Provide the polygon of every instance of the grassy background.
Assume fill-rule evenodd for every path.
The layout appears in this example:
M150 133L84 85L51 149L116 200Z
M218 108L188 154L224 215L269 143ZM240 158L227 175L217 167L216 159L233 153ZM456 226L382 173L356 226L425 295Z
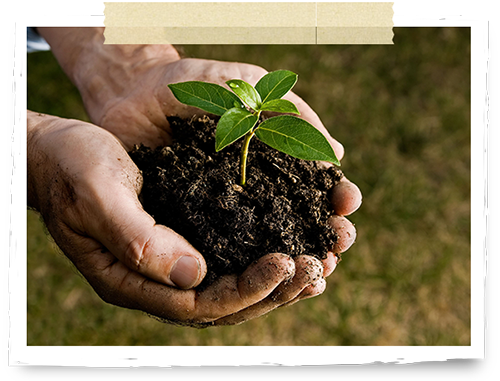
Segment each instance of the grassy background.
M344 260L329 279L327 289L323 295L274 312L239 326L198 330L165 325L141 313L112 306L103 303L48 237L36 213L28 210L28 345L470 345L470 28L395 28L394 46L183 46L185 56L254 63L269 70L288 69L300 74L295 90L315 109L331 132L347 148L342 170L361 188L364 197L361 209L350 217L358 229L357 243L344 255ZM31 110L87 120L78 93L62 73L50 52L38 52L28 56L28 106Z

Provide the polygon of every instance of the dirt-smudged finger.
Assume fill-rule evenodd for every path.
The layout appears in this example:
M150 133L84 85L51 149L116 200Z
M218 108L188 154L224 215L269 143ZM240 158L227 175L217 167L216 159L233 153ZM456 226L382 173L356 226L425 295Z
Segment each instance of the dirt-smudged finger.
M333 273L339 261L338 257L331 251L330 250L327 254L327 258L322 261L323 263L324 270L323 271L323 277L326 278Z
M295 259L295 274L292 279L283 282L264 300L237 313L215 321L213 325L231 325L240 324L246 321L265 314L283 305L287 304L298 297L305 289L314 284L321 281L323 272L323 265L319 260L311 256L300 256Z
M349 249L355 241L356 237L356 230L353 224L346 218L342 216L332 215L328 220L328 222L339 236L338 240L332 247L331 251L335 253L342 253Z
M289 281L279 285L269 297L277 304L280 305L288 302L300 294L303 289L322 278L323 272L323 263L314 257L305 255L295 258L295 265L296 269L295 276Z
M247 308L261 301L267 297L284 281L291 278L295 272L295 264L291 257L278 253L266 255L255 262L239 277L232 275L224 276L203 291L199 293L196 303L196 314L201 321L208 321L218 319L230 315Z
M263 292L267 293L271 287L273 289L284 280L291 279L296 272L296 264L290 256L278 252L273 254L269 254L255 262L239 277L238 282L239 291L242 298L254 299Z
M349 215L356 211L361 205L362 201L362 195L360 190L358 186L347 179L348 178L343 177L339 183L333 187L330 193L330 201L335 214L340 216L344 216Z

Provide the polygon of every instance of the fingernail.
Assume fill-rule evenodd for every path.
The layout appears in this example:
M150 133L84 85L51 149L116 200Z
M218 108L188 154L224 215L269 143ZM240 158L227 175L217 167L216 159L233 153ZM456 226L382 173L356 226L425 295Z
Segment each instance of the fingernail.
M197 259L191 256L183 256L175 263L171 272L170 277L171 281L175 283L179 288L183 289L187 289L193 287L197 281L199 277L200 269L200 265Z

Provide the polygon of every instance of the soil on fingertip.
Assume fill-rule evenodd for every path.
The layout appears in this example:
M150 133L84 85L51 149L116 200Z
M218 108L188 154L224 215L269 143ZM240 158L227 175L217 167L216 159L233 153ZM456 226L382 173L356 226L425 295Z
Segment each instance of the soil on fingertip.
M344 175L335 165L325 170L319 163L297 159L269 147L255 138L250 143L247 171L247 184L244 188L238 185L240 175L239 158L242 139L215 153L215 132L217 120L206 117L184 120L174 117L168 117L175 141L172 146L153 149L143 146L135 146L129 154L143 174L144 182L140 197L143 207L158 223L169 227L181 235L203 255L207 264L208 272L200 287L205 288L224 274L241 274L252 262L269 253L282 253L295 257L301 255L311 255L321 259L326 258L328 250L338 240L338 236L326 221L334 213L328 200L328 192Z

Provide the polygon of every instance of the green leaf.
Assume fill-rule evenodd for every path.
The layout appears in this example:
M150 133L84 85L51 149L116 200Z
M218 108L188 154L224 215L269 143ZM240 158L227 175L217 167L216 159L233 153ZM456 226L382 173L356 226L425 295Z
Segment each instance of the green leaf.
M224 148L249 132L254 127L258 120L257 116L244 109L238 108L232 108L221 117L217 126L215 138L216 140L216 151L218 152Z
M259 93L255 89L255 88L246 82L242 80L237 79L233 79L226 82L234 93L240 97L249 107L256 111L259 110L262 102Z
M285 70L280 70L271 72L262 77L256 85L255 88L260 95L263 103L275 99L279 99L283 97L287 92L291 90L297 81L298 77L295 73Z
M304 120L293 116L284 115L267 119L262 123L258 127L255 131L256 136L262 141L272 147L289 155L300 159L309 160L316 160L327 161L339 166L341 166L330 144L324 135L313 126Z
M187 105L197 107L209 113L217 115L222 115L231 108L238 107L244 107L239 98L228 90L221 86L216 84L196 81L190 81L172 84L167 85L172 91L177 100Z
M275 99L266 102L261 106L261 110L264 111L268 111L284 113L292 113L300 115L300 113L295 105L291 102L287 100L283 99Z

